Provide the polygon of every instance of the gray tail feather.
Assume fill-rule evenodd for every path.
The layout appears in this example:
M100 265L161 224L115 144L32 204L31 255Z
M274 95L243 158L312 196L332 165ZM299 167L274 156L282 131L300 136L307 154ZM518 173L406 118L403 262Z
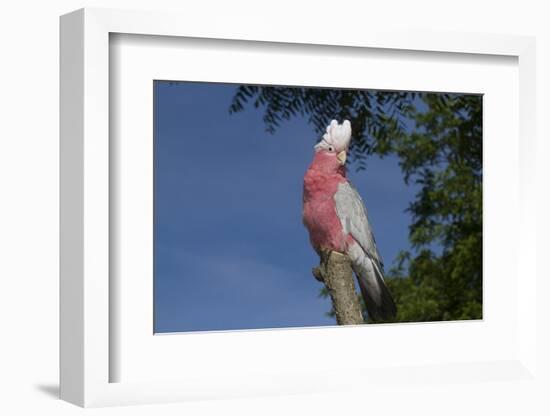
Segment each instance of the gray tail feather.
M388 320L395 318L397 311L395 303L384 281L382 273L378 265L373 261L372 263L374 267L376 282L380 292L380 302L377 302L373 296L369 293L369 289L366 278L360 273L356 272L357 277L361 292L370 318L375 321Z

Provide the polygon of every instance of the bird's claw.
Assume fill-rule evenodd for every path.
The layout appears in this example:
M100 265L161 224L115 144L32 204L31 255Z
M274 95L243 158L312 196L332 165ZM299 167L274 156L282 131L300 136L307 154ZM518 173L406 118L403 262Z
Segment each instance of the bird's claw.
M330 250L324 250L319 252L320 262L319 266L312 269L312 273L315 278L320 282L325 283L324 276L326 272L327 265L330 259L331 255L344 255L341 253L336 251Z
M315 267L312 269L312 273L316 280L317 280L320 282L324 283L324 281L323 274L321 270L321 266L317 267Z

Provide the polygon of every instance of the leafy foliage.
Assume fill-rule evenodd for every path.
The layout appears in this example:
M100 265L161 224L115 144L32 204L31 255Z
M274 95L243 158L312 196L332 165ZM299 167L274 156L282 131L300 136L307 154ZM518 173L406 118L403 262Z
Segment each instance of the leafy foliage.
M368 155L376 154L382 156L392 153L398 155L405 183L415 183L420 189L407 209L412 218L409 230L410 249L399 254L392 269L387 272L387 283L398 307L397 322L475 319L482 318L482 97L478 95L310 88L299 88L243 85L236 91L229 112L243 111L248 104L262 110L267 131L274 132L282 122L296 116L306 117L320 136L331 119L349 119L355 131L350 153L357 170L365 169Z
M282 122L296 116L303 116L313 125L317 134L321 136L331 119L350 119L354 133L354 139L351 144L350 154L358 169L362 171L366 166L366 156L374 153L383 155L391 152L392 138L404 131L406 126L404 116L405 112L413 107L413 102L418 94L413 92L393 92L366 90L327 89L321 88L296 88L273 86L242 85L238 89L230 106L230 113L243 111L247 104L264 111L263 120L269 133L273 133Z

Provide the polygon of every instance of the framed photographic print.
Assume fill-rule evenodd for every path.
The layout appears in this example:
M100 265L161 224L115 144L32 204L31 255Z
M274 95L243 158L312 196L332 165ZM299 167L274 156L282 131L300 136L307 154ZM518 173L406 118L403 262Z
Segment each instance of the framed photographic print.
M61 398L82 406L92 406L357 389L381 389L399 380L400 388L420 384L427 389L434 383L531 380L535 384L536 325L522 318L535 312L536 279L533 260L535 220L529 216L533 162L534 42L531 38L466 34L339 32L327 40L321 32L300 33L269 27L238 36L222 24L211 30L168 14L86 9L61 17Z

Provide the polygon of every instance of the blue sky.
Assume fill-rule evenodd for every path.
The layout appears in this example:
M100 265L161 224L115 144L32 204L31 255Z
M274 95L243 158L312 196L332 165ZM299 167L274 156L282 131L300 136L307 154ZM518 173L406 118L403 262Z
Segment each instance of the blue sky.
M313 147L318 139L312 126L300 118L286 122L272 135L265 132L261 111L251 108L230 116L228 109L237 85L204 83L172 83L156 81L155 86L155 249L154 290L155 332L170 332L334 325L334 320L326 316L331 300L318 297L321 284L312 277L311 268L318 264L317 256L309 244L307 231L301 223L302 177L313 157ZM416 191L405 185L395 157L368 159L366 171L356 172L352 163L348 168L349 176L365 201L381 255L389 268L399 250L408 248L408 226L410 217L404 212Z

